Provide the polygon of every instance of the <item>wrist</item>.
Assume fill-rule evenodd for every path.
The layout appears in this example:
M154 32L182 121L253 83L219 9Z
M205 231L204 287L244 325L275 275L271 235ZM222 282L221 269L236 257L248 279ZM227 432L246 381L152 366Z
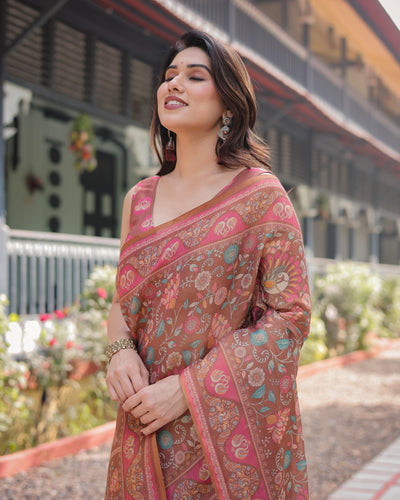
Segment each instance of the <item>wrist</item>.
M132 349L136 350L136 345L132 338L123 338L115 341L106 347L105 352L108 358L108 361L110 361L114 354L124 349Z

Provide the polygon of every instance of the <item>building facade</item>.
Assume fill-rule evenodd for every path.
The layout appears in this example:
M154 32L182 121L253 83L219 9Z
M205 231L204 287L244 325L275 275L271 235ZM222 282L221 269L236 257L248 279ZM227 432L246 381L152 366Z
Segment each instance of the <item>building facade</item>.
M116 260L122 204L126 190L140 179L158 171L148 134L157 75L169 46L183 32L191 28L204 29L235 47L244 59L255 86L259 111L257 130L271 146L272 165L285 187L289 189L303 229L309 259L347 259L396 266L400 263L400 86L400 33L377 0L155 0L0 0L0 83L3 89L2 126L0 149L0 287L13 298L11 307L21 312L41 311L70 302L79 290L87 247L111 252L102 261ZM83 116L89 116L98 165L94 171L76 170L74 153L70 150L71 131ZM24 287L31 291L22 301ZM60 276L67 285L60 286Z

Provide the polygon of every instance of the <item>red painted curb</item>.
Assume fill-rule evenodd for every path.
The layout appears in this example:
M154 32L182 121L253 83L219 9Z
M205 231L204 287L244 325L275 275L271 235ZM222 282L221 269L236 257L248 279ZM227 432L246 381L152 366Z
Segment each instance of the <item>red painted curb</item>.
M387 340L379 344L368 350L355 351L348 354L327 359L299 367L298 376L299 379L307 378L332 368L344 366L355 362L359 362L377 356L381 353L393 349L400 349L400 340Z
M112 439L115 429L115 421L113 421L84 432L76 436L63 438L28 449L0 457L0 478L12 475L51 460L78 453L80 450L89 448L100 445Z

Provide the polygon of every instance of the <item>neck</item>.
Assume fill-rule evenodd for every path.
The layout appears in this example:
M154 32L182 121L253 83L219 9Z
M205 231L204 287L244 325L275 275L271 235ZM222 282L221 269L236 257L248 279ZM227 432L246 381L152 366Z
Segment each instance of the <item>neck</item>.
M215 151L216 139L214 140L209 137L200 138L198 137L194 140L186 137L178 136L176 145L177 157L177 162L174 170L175 174L183 179L190 180L205 176L209 176L210 174L219 172L223 168L217 162L217 157Z

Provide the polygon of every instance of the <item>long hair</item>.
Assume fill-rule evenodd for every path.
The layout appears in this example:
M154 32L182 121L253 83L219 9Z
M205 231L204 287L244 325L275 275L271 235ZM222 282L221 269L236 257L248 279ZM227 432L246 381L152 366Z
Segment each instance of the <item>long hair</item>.
M158 86L164 81L166 71L177 54L187 48L196 47L204 51L210 59L211 65L211 72L218 92L226 108L233 114L230 129L225 142L218 138L216 145L216 152L218 163L229 168L246 167L261 167L270 171L269 156L269 149L265 142L255 134L254 127L256 122L257 110L254 90L247 70L241 58L237 52L227 45L217 41L206 33L194 30L182 35L170 50L160 74ZM176 160L167 160L165 153L169 138L167 129L161 124L158 114L157 98L155 94L153 117L151 127L151 134L153 147L161 164L161 168L157 175L164 175L175 169ZM175 133L169 132L176 140Z

